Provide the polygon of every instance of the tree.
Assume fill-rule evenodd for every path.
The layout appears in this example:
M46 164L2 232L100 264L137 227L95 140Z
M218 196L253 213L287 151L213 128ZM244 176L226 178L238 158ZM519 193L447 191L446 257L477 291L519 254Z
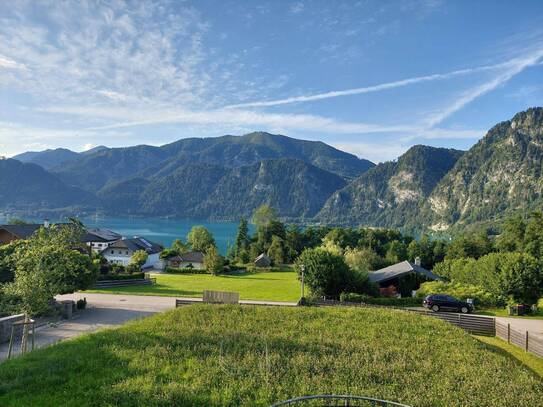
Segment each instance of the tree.
M361 249L347 249L344 254L345 260L349 267L353 270L360 272L367 272L376 270L385 266L387 262L379 256L372 250L368 248L363 248Z
M535 212L531 214L530 219L526 227L524 238L524 244L525 252L537 258L543 258L543 213L539 212Z
M259 228L264 228L268 227L271 222L277 220L278 218L276 210L268 205L261 205L253 212L252 219L253 223Z
M204 264L208 272L217 275L223 271L224 263L224 259L219 253L215 246L210 246L207 250L204 256Z
M388 244L388 248L386 254L386 260L393 264L402 261L406 260L407 256L407 249L406 244L398 240L394 240Z
M284 263L284 259L283 240L279 237L273 234L271 244L268 250L268 255L272 261L274 265L279 265Z
M180 239L175 239L171 246L171 250L175 251L177 254L181 254L187 252L189 249L188 245L185 243Z
M55 226L40 229L22 245L18 246L12 255L15 268L15 276L14 281L5 285L5 293L20 298L20 309L28 316L44 313L49 309L51 301L55 295L73 292L77 290L89 288L97 278L99 271L97 264L93 262L89 256L75 249L76 244L80 244L82 231L81 226L75 223L69 225Z
M520 215L516 215L506 220L504 224L502 232L497 239L497 249L503 252L521 252L524 248L524 237L526 229L526 224Z
M22 246L26 245L26 240L16 240L4 245L0 246L0 284L9 282L13 281L14 277L15 267L16 267L13 254L17 251L16 250Z
M305 249L296 261L295 267L301 279L301 266L304 266L304 280L313 295L337 298L343 292L363 292L368 287L369 282L363 274L352 271L345 262L343 256L333 254L321 248Z
M200 251L206 253L209 247L216 247L215 241L210 231L203 226L194 226L188 234L187 237L187 241L191 248L196 251Z
M239 259L241 251L247 251L250 245L250 241L248 223L247 219L241 218L239 224L235 243L233 251L234 256Z
M142 250L136 250L132 255L130 260L130 264L132 264L136 266L140 269L146 262L148 258L148 254L146 251Z
M541 264L534 257L527 254L512 253L503 257L500 266L500 277L499 275L500 286L504 294L509 296L518 303L531 305L536 303L542 294L543 286L543 274L541 270Z

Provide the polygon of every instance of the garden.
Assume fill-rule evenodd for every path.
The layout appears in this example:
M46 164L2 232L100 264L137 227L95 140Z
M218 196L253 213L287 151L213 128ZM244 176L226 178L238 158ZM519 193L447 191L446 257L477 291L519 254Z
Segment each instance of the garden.
M76 399L79 406L171 406L268 406L274 402L301 395L325 393L366 395L416 406L537 406L543 398L543 380L535 373L494 346L480 342L463 331L442 321L400 311L377 309L331 308L311 308L192 305L128 324L118 329L102 331L42 349L0 365L0 406L32 405L47 406L71 405Z

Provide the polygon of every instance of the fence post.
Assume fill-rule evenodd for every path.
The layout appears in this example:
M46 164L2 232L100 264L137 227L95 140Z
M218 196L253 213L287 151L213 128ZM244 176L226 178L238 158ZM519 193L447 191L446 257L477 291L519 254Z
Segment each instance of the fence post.
M525 340L525 351L528 352L529 338L529 333L530 332L526 331Z
M507 338L508 344L510 344L510 323L508 323L507 326L508 327Z

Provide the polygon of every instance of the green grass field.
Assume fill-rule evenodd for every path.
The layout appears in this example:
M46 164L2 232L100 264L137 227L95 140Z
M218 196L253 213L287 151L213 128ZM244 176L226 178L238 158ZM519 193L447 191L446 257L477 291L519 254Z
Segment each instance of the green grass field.
M403 402L415 406L516 406L536 407L543 401L543 380L510 355L481 342L459 329L438 319L394 310L346 308L306 308L192 305L131 323L118 329L103 331L35 351L23 357L0 364L0 406L268 406L275 401L301 395L329 393L363 395Z
M215 276L208 274L157 274L152 276L157 277L157 283L152 286L121 287L109 289L91 290L89 292L168 296L187 297L201 297L203 290L233 291L240 292L240 299L253 300L286 301L295 302L299 300L300 294L300 283L295 272L276 272L247 273L236 275L221 275Z

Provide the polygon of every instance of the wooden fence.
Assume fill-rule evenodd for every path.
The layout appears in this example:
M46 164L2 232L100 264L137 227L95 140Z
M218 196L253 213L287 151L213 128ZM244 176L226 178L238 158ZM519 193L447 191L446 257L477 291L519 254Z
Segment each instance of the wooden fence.
M543 338L535 335L530 335L529 331L522 331L512 328L510 323L504 323L496 321L496 336L505 340L509 343L517 346L539 357L543 357Z
M203 302L208 303L236 304L239 304L239 293L235 292L227 292L219 291L203 290Z

